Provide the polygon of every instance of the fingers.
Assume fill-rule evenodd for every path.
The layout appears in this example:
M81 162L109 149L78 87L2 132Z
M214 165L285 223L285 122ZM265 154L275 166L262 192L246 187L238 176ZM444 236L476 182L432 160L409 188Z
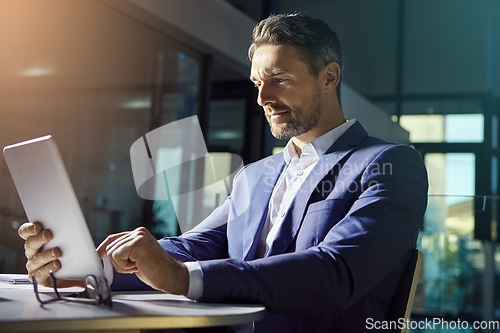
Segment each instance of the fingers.
M130 232L123 232L121 233L110 235L97 247L96 251L100 259L102 260L103 257L106 253L107 255L106 247L107 249L108 245L112 243L117 239L129 233Z
M98 248L98 253L101 258L105 254L107 254L114 268L121 273L136 273L137 271L135 252L144 248L144 242L151 239L156 245L156 240L144 227L140 227L130 232L126 232L109 236Z
M28 222L21 225L18 230L18 233L21 238L25 240L25 255L27 259L26 267L30 280L32 280L32 276L35 275L39 284L46 286L50 286L49 275L49 271L57 272L61 266L60 262L57 259L61 256L61 252L57 248L41 252L42 247L52 239L52 235L50 231L44 229L42 224L38 222Z
M21 238L25 240L30 237L34 236L41 232L43 229L41 223L37 222L28 222L21 225L18 230L18 233Z
M58 248L54 248L46 251L40 252L35 254L27 261L26 266L30 280L32 279L32 275L35 275L39 284L46 286L50 286L49 273L51 271L56 272L62 267L58 259L61 257L61 252Z
M185 265L175 260L160 246L155 238L150 234L146 228L140 227L133 231L109 236L104 242L100 244L97 250L101 258L106 253L116 271L123 273L134 273L145 283L156 289L175 294L186 295L189 285L189 274Z
M21 225L18 230L18 233L21 238L25 240L25 254L27 259L26 268L28 272L29 279L33 282L32 276L35 276L39 285L50 287L50 270L54 273L60 270L61 266L59 259L62 255L60 250L56 248L44 251L41 251L42 247L52 239L52 235L50 230L44 229L42 224L39 222L28 222ZM81 287L85 284L81 281L69 280L62 280L58 279L58 287L63 288L76 286Z
M44 229L41 223L37 222L28 222L21 225L18 230L18 233L21 238L25 240L25 254L28 260L32 257L48 242L52 239L52 235L49 230Z
M28 270L29 274L29 278L33 283L32 278L33 274L36 278L38 284L41 285L49 287L51 286L50 279L50 270L54 273L58 271L61 267L61 263L57 260L51 262L32 271Z
M42 231L38 233L33 236L28 237L25 242L25 254L27 258L28 259L32 258L34 255L40 251L42 247L52 239L52 235L50 231L48 230L42 230Z
M58 248L54 248L49 250L37 253L31 258L26 262L26 267L30 275L34 272L47 265L52 263L61 257L61 253Z
M123 235L106 246L106 251L110 260L117 271L121 273L133 273L137 271L137 268L135 263L131 257L131 252L138 240L137 238L138 236L135 231L133 231Z

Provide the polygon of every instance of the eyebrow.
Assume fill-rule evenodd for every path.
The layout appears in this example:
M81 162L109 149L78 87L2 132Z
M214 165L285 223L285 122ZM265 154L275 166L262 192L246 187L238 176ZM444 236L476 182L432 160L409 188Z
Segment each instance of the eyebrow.
M277 69L279 70L269 71L268 73L267 71L264 73L266 77L270 78L271 77L283 75L287 75L288 74L286 71ZM251 74L249 77L249 78L251 82L257 81Z

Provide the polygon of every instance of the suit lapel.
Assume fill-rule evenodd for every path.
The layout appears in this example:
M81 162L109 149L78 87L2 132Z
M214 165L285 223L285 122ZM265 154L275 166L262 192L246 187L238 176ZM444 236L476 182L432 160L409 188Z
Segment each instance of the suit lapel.
M269 201L275 185L285 165L282 154L277 154L264 161L264 166L258 170L259 174L257 178L255 186L250 194L249 201L251 198L250 206L246 217L243 241L243 258L250 261L254 257L259 238L267 216Z
M332 168L356 147L367 135L363 127L357 121L336 141L320 159L306 179L298 191L289 208L278 233L278 237L274 240L269 251L268 256L285 252L295 237L300 227L310 196L320 182Z

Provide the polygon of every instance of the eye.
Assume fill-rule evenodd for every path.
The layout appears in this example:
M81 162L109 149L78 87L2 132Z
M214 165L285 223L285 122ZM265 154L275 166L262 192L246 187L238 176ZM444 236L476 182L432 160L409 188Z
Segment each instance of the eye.
M274 82L277 84L281 84L286 82L287 80L288 79L280 78L275 78Z

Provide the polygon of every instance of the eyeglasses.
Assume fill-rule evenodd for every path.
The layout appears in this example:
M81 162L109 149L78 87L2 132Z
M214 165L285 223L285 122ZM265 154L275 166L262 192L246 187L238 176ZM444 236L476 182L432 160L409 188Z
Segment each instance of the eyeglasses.
M38 284L35 276L33 274L32 277L35 295L38 301L42 306L46 304L58 301L72 302L102 306L112 307L112 302L110 288L105 278L98 278L92 274L85 277L85 290L79 293L74 293L66 296L62 296L57 289L57 281L52 271L49 271L50 276L49 277L55 295L49 299L43 300L38 290Z

